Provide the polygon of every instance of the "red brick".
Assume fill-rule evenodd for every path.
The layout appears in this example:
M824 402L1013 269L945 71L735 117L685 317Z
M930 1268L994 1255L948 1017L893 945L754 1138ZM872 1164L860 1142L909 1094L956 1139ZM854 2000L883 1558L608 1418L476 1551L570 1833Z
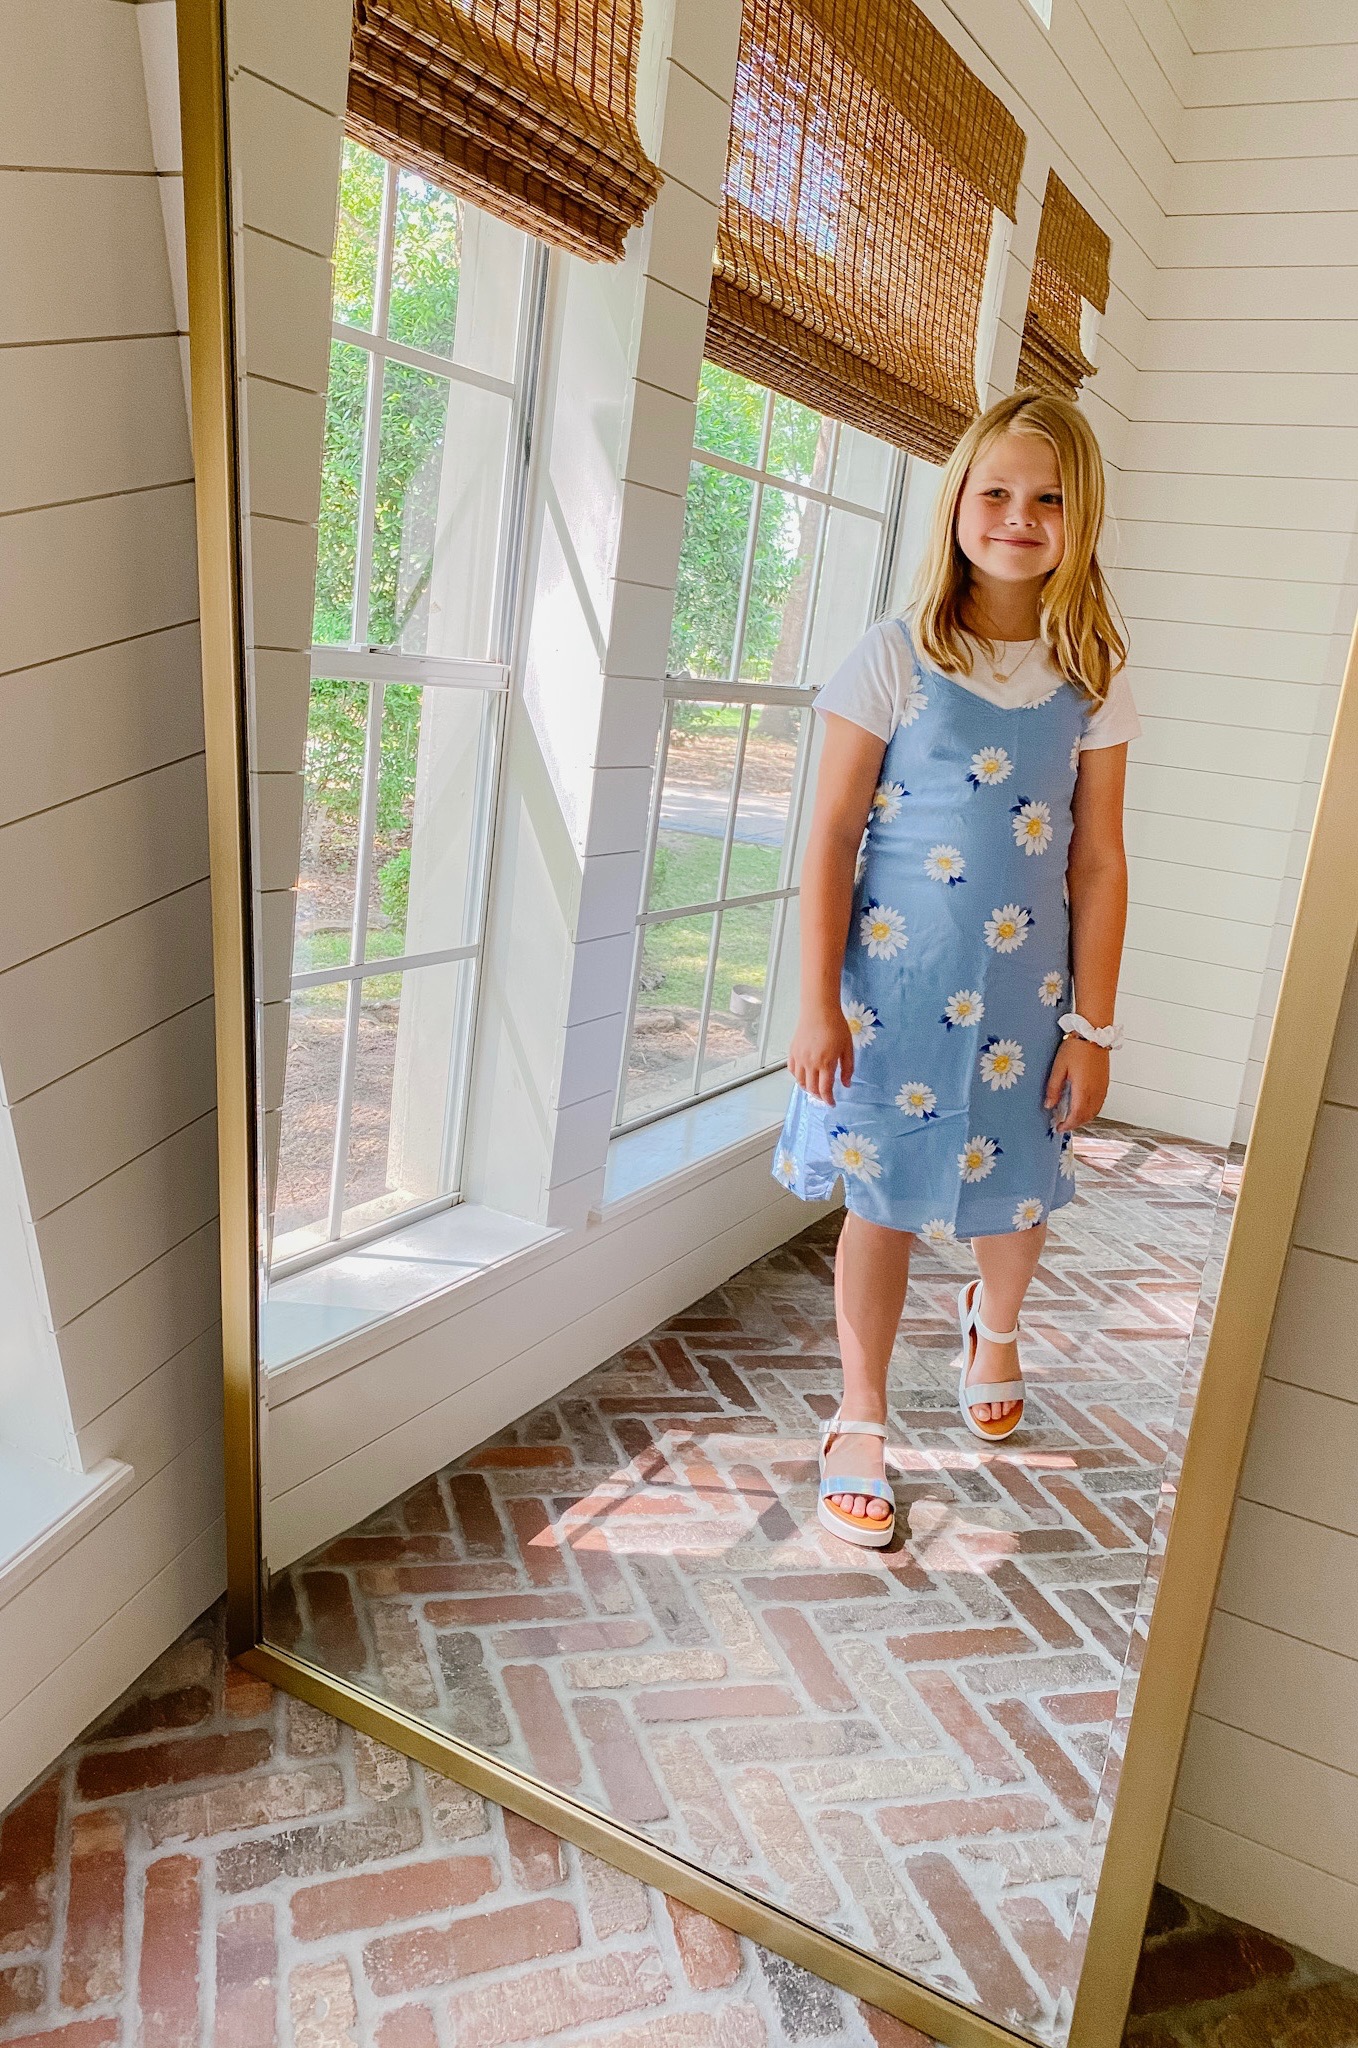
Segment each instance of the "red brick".
M541 1900L479 1915L443 1928L424 1928L379 1938L364 1947L364 1966L377 1994L387 1996L447 1983L467 1976L568 1952L580 1946L580 1929L575 1909L564 1900Z
M505 1809L504 1824L512 1877L523 1890L545 1891L563 1882L566 1876L560 1840L545 1829L515 1813Z
M651 1639L653 1632L650 1623L640 1620L617 1620L613 1621L567 1623L557 1627L527 1627L502 1631L492 1639L492 1648L501 1659L548 1658L563 1654L576 1654L639 1647Z
M580 1618L585 1612L578 1596L566 1593L507 1594L496 1597L433 1601L426 1608L427 1620L436 1628L491 1625L524 1621Z
M995 1564L990 1574L991 1581L1005 1596L1018 1615L1030 1625L1047 1645L1054 1648L1084 1647L1078 1633L1016 1565L1006 1560Z
M908 1876L938 1924L946 1929L950 1948L971 1981L983 2010L988 2016L1005 2021L1034 2019L1040 2010L1036 1996L975 1897L952 1863L939 1853L928 1853L910 1858L907 1866Z
M635 1606L631 1587L610 1551L605 1533L599 1529L588 1528L575 1531L570 1537L569 1547L596 1610L608 1616L629 1612Z
M212 1698L207 1686L187 1685L169 1691L132 1700L95 1728L94 1737L98 1740L114 1740L192 1726L207 1718L212 1710Z
M209 1777L237 1777L269 1759L272 1738L267 1730L241 1730L228 1733L167 1740L119 1750L88 1752L80 1759L76 1781L79 1797L93 1801L157 1787L183 1784Z
M75 2010L117 1995L122 1990L125 1859L123 1816L115 1809L74 1815L69 1855L69 1895L61 1978L61 2003Z
M621 1820L646 1821L665 1819L668 1807L617 1701L581 1698L573 1702L576 1719L588 1743L612 1813Z
M277 1951L273 1905L256 1903L227 1910L219 1918L216 1940L216 2000L213 2048L274 2048L277 2031Z
M934 2041L907 2023L874 2007L860 2001L859 2009L876 2048L938 2048Z
M1094 1795L1083 1775L1052 1736L1045 1730L1023 1701L1015 1699L1003 1699L990 1702L990 1710L1053 1794L1074 1819L1085 1822L1093 1818Z
M375 2038L376 2048L438 2048L438 2040L434 2019L429 2009L422 2005L412 2004L388 2013L378 2023Z
M667 1898L666 1902L683 1968L690 1984L697 1992L724 1989L735 1981L743 1967L739 1940L731 1930L672 1898Z
M199 1964L200 1918L199 1865L195 1859L179 1854L151 1862L145 1873L139 1992L141 2020L141 2048L186 2048L199 2040Z
M463 1461L463 1470L569 1468L574 1465L574 1456L569 1447L562 1443L492 1446L476 1452Z
M675 1335L661 1335L650 1339L651 1348L674 1386L682 1394L707 1394L707 1390L684 1345Z
M434 1473L403 1497L400 1504L402 1520L409 1532L438 1534L449 1530L450 1526L447 1509L439 1483L439 1475Z
M1129 1548L1128 1532L1101 1512L1073 1480L1061 1474L1044 1472L1040 1475L1042 1484L1072 1519L1077 1522L1102 1549L1117 1551Z
M1054 1998L1060 1994L1071 1966L1071 1942L1041 1900L1029 1895L1000 1900L1000 1913L1011 1935Z
M630 1701L632 1713L641 1721L682 1721L739 1718L767 1718L794 1715L802 1711L793 1695L782 1685L739 1685L664 1689L637 1692Z
M273 1688L268 1681L250 1674L234 1662L226 1667L224 1686L224 1705L228 1716L239 1719L255 1719L267 1714L271 1709L274 1695Z
M418 1596L502 1591L511 1592L517 1583L517 1575L512 1565L504 1562L466 1562L418 1563L399 1565L380 1564L360 1567L358 1574L359 1589L367 1598L379 1598L402 1594Z
M26 2033L19 2037L24 2048L115 2048L121 2039L122 2031L120 2020L111 2018L98 2018L80 2021L37 2033Z
M565 1790L581 1784L582 1764L572 1734L548 1675L535 1665L508 1665L501 1668L501 1682L528 1745L535 1770L545 1781Z
M798 1680L814 1704L829 1712L848 1711L857 1705L856 1697L841 1678L805 1616L794 1608L770 1608L760 1617L782 1643Z
M1111 1722L1116 1712L1117 1694L1114 1689L1103 1691L1089 1691L1043 1696L1039 1702L1051 1718L1067 1725L1094 1725Z
M51 1939L53 1882L60 1800L60 1780L53 1775L13 1808L0 1826L0 1955L45 1947Z
M502 2048L502 2044L541 2041L545 2036L592 2022L663 2003L672 1988L657 1950L609 1955L518 1976L492 1988L456 1993L447 2002L455 2042L477 2043L477 2048Z
M349 1582L345 1574L335 1571L311 1569L300 1573L301 1583L311 1612L312 1628L318 1659L323 1667L342 1676L351 1676L363 1671L366 1664L366 1653Z
M316 1940L355 1930L375 1928L391 1921L421 1918L465 1906L498 1887L498 1872L489 1857L461 1856L394 1867L303 1887L292 1896L291 1909L292 1934L299 1940Z
M1015 1834L1052 1826L1055 1818L1041 1800L1025 1793L965 1799L941 1799L903 1806L879 1806L873 1816L876 1824L892 1842L905 1845L979 1836L996 1832Z
M289 1999L292 2028L290 2048L360 2048L357 2008L349 1965L343 1958L337 1957L306 1964L292 1970L289 1980Z
M503 1556L505 1548L504 1532L487 1482L478 1472L455 1471L448 1474L446 1482L461 1533L469 1556L492 1558Z
M1014 1783L1021 1780L1024 1773L988 1722L971 1704L949 1676L940 1672L913 1671L908 1675L911 1686L943 1729L959 1743L980 1775L996 1783Z
M755 1601L778 1601L796 1605L819 1601L848 1601L871 1597L885 1597L891 1588L884 1577L867 1573L827 1571L823 1573L781 1575L772 1577L748 1577L741 1582Z
M979 1657L995 1657L1030 1653L1034 1648L1032 1638L1014 1627L1000 1627L932 1631L887 1639L887 1646L894 1656L907 1665L935 1662L951 1662Z
M28 1963L0 1970L0 2027L11 2019L27 2017L40 2009L45 1998L45 1979L42 1967L34 1963Z
M383 1563L406 1563L413 1559L435 1562L456 1562L460 1553L451 1534L428 1533L399 1533L395 1534L349 1534L328 1545L317 1561L327 1565L375 1565Z
M543 1501L532 1497L519 1497L508 1500L507 1508L521 1562L534 1586L569 1584L569 1572Z

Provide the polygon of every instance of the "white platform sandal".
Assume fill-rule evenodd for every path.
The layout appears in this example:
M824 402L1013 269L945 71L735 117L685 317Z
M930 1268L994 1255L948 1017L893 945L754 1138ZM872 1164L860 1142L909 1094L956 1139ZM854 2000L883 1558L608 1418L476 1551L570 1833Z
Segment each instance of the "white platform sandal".
M960 1364L958 1401L963 1420L972 1434L988 1442L1003 1441L1021 1425L1026 1391L1021 1374L1011 1381L968 1384L968 1375L974 1361L978 1336L994 1343L1017 1342L1020 1327L1007 1332L994 1331L981 1320L978 1307L981 1289L980 1279L973 1279L963 1286L958 1295L959 1322L962 1346ZM981 1421L972 1412L973 1408L1007 1401L1019 1402L1020 1406L1008 1417Z
M841 1540L863 1547L880 1548L889 1545L895 1530L895 1499L887 1479L866 1479L837 1473L828 1475L825 1468L825 1454L834 1438L848 1434L874 1435L885 1443L887 1432L885 1425L859 1420L842 1420L838 1409L834 1416L822 1425L819 1458L820 1477L817 1510L820 1524ZM845 1514L833 1505L830 1494L852 1495L886 1500L890 1505L891 1513L881 1521Z

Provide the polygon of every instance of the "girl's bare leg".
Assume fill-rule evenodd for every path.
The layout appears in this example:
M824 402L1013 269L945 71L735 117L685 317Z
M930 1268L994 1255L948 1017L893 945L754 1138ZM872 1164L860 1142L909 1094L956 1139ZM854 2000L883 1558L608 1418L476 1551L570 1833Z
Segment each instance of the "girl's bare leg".
M1004 1330L1016 1327L1023 1302L1045 1246L1048 1226L1044 1223L1035 1228L972 1239L972 1244L981 1277L980 1316L991 1329ZM1016 1378L1018 1368L1017 1343L996 1345L978 1334L976 1354L967 1383L1002 1382ZM1010 1400L976 1406L972 1411L979 1421L1000 1420L1012 1414L1018 1404Z
M907 1292L912 1235L866 1221L850 1212L846 1215L838 1241L835 1272L837 1324L844 1380L843 1418L885 1423L887 1371ZM843 1472L865 1478L884 1476L884 1445L874 1437L852 1434L838 1438L826 1456L827 1473ZM874 1497L844 1494L829 1496L842 1513L882 1521L890 1514L889 1504Z

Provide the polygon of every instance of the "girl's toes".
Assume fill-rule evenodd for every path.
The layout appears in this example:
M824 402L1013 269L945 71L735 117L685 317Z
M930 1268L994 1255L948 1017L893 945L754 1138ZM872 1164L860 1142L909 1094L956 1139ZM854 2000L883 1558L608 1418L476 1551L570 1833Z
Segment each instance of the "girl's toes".
M869 1518L880 1521L885 1520L889 1511L887 1503L875 1498L868 1502L867 1510Z

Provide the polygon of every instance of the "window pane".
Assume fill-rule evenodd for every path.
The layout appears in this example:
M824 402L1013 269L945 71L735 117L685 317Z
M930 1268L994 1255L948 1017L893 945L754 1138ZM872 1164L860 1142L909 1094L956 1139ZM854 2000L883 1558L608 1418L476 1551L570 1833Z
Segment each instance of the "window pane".
M800 708L775 705L751 707L726 892L727 897L764 892L778 887L804 713Z
M366 978L362 984L345 1180L343 1230L347 1235L446 1192L451 1134L447 1125L469 1008L469 963L453 963Z
M413 173L399 171L388 323L389 336L408 345L443 354L451 352L457 322L461 260L461 204L457 199Z
M311 684L304 770L304 799L294 933L293 972L349 963L369 692L367 684L316 678Z
M712 933L712 915L668 920L645 929L634 1024L631 1038L623 1115L625 1121L680 1101L692 1092L701 1006Z
M674 909L715 900L742 714L740 707L677 702L671 706L671 727L648 903L648 909Z
M354 636L353 610L364 431L371 358L366 350L350 344L332 343L327 390L326 428L320 506L313 637L317 644L349 643Z
M798 681L807 610L811 598L817 539L825 508L773 486L765 486L760 510L753 579L740 664L741 680L792 684Z
M888 444L845 424L841 429L834 478L834 495L879 511L885 511L895 469L896 451Z
M705 361L701 372L695 429L695 445L754 467L758 462L767 394L764 388L741 376Z
M379 234L383 198L385 165L380 157L349 139L344 140L333 261L333 312L335 320L363 328L372 329Z
M337 983L294 993L291 1004L274 1215L273 1255L278 1259L301 1247L285 1242L300 1232L323 1236L327 1216L338 1100L347 984Z
M829 514L824 557L810 639L806 671L806 683L819 687L852 649L869 623L876 592L882 534L879 522L834 508Z
M672 675L730 680L733 673L733 648L741 582L755 488L751 482L695 461L691 466L667 671Z
M775 905L766 903L726 911L722 914L711 1008L704 1050L701 1084L704 1089L720 1085L755 1071L760 1064L758 1048L760 1018L763 1007Z
M510 404L505 397L389 361L385 368L368 639L372 644L451 657L490 658L496 609Z
M478 932L482 875L481 858L489 816L497 705L487 693L464 688L386 685L374 855L374 898L369 915L367 959L434 952L474 943Z
M784 396L777 394L774 398L767 468L775 473L823 490L828 487L830 456L833 448L834 422Z

